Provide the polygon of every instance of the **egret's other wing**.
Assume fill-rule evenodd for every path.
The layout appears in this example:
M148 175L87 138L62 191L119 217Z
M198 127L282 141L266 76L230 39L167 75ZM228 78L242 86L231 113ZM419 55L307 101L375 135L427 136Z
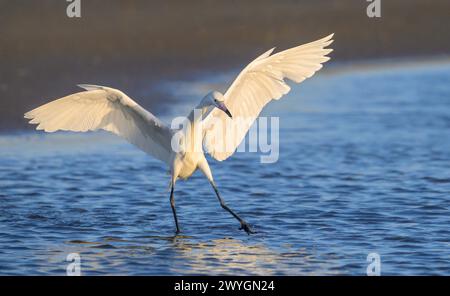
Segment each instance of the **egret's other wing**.
M205 150L216 159L222 161L232 155L245 136L248 130L260 113L265 105L273 99L278 99L290 91L290 87L284 82L286 78L298 83L310 77L321 68L323 63L330 59L326 56L333 50L324 48L333 42L331 34L325 38L280 52L270 56L272 49L255 59L240 73L225 94L225 104L232 115L232 120L220 110L214 109L207 117L204 122L205 131L203 141Z
M111 132L125 139L147 153L164 162L168 163L170 158L172 131L156 117L119 90L107 87L91 85L78 85L87 90L55 100L26 113L25 118L31 119L30 124L38 124L37 129L52 132L59 130L80 132L93 131L101 129Z

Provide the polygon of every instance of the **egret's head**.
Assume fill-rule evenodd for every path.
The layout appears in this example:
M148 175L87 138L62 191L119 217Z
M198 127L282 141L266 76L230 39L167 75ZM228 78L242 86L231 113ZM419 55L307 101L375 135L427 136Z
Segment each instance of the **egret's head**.
M205 98L207 102L206 103L211 106L215 107L221 110L225 113L231 118L232 118L232 115L226 106L224 102L225 98L224 97L221 93L216 91L213 91L209 93Z

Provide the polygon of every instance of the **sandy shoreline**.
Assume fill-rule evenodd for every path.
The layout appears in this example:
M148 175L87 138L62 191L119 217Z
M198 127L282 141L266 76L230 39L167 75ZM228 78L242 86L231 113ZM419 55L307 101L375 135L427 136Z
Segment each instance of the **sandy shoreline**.
M188 112L186 105L194 105L198 96L199 101L202 95L211 89L226 90L229 84L239 72L241 68L236 68L232 70L212 72L202 72L196 71L182 73L186 75L179 75L177 79L157 80L153 81L146 86L142 86L147 81L141 81L143 84L136 83L137 87L136 89L131 88L127 85L122 88L127 93L146 108L156 115L161 117L172 116L183 116L183 114L172 109L184 110ZM450 63L450 56L443 56L436 56L407 57L400 59L396 58L372 59L362 60L351 62L331 62L325 65L319 75L338 75L344 72L353 72L358 71L362 72L382 70L388 68L394 70L399 68L412 67L432 67L442 65L446 65ZM0 134L18 134L33 131L34 127L27 124L26 120L20 115L16 125L0 129ZM187 93L185 97L179 95L186 87L187 84L190 88L190 92ZM195 87L201 86L202 90L191 91ZM75 85L72 92L81 91ZM105 85L114 85L114 83L105 83ZM181 87L179 91L173 89L177 87ZM169 105L171 110L166 110ZM53 98L48 98L45 102Z
M79 83L90 83L110 85L123 90L156 114L161 114L169 103L181 100L155 87L161 81L188 80L192 77L232 71L239 69L259 54L275 45L280 50L319 38L332 32L336 33L335 51L332 55L332 61L325 70L346 66L352 68L356 61L372 60L374 64L386 57L394 59L407 57L411 61L417 57L446 58L450 52L450 40L447 32L450 22L447 13L450 9L450 2L442 0L430 2L415 0L397 0L383 1L381 19L369 19L366 14L366 1L345 0L291 1L276 2L267 0L232 3L228 1L219 2L213 1L109 1L107 8L104 1L95 0L83 2L83 15L81 19L69 19L65 14L66 1L43 0L38 2L14 1L0 1L0 124L0 130L22 129L31 130L21 115L28 110L52 99L58 98L78 90L75 85Z

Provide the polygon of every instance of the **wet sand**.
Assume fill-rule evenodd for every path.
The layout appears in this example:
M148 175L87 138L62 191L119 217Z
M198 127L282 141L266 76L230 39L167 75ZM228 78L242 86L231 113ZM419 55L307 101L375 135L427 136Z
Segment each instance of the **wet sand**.
M82 2L82 19L69 19L65 13L67 1L46 0L37 2L19 1L0 1L0 131L9 131L19 129L31 129L22 117L24 112L52 99L77 91L76 83L91 83L109 85L122 89L144 106L157 114L165 113L168 103L181 100L155 87L161 80L177 80L240 68L263 51L274 46L283 49L316 39L332 32L336 33L332 63L351 62L356 60L424 56L447 56L450 52L450 40L448 36L450 3L446 0L425 1L413 0L382 1L382 18L370 20L365 13L368 2L351 0L319 1L222 1L107 1L91 0Z

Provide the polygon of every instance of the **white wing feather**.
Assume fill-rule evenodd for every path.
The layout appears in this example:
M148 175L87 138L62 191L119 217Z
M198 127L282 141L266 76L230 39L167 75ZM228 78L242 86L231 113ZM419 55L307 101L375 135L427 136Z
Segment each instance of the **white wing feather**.
M231 156L244 138L249 129L262 110L265 105L273 99L279 99L291 89L286 83L285 78L298 83L310 77L321 68L323 63L330 59L326 56L333 50L324 48L333 42L331 34L325 38L280 52L270 56L272 49L255 59L239 74L225 94L225 104L232 115L232 120L223 112L216 108L205 118L204 125L205 129L203 141L204 148L211 156L220 161L224 160Z
M91 85L78 85L87 90L55 100L26 113L24 118L31 119L30 124L38 124L37 129L52 132L59 130L80 132L93 131L101 129L111 132L125 139L145 152L166 163L170 162L172 130L156 117L119 90L107 87Z

